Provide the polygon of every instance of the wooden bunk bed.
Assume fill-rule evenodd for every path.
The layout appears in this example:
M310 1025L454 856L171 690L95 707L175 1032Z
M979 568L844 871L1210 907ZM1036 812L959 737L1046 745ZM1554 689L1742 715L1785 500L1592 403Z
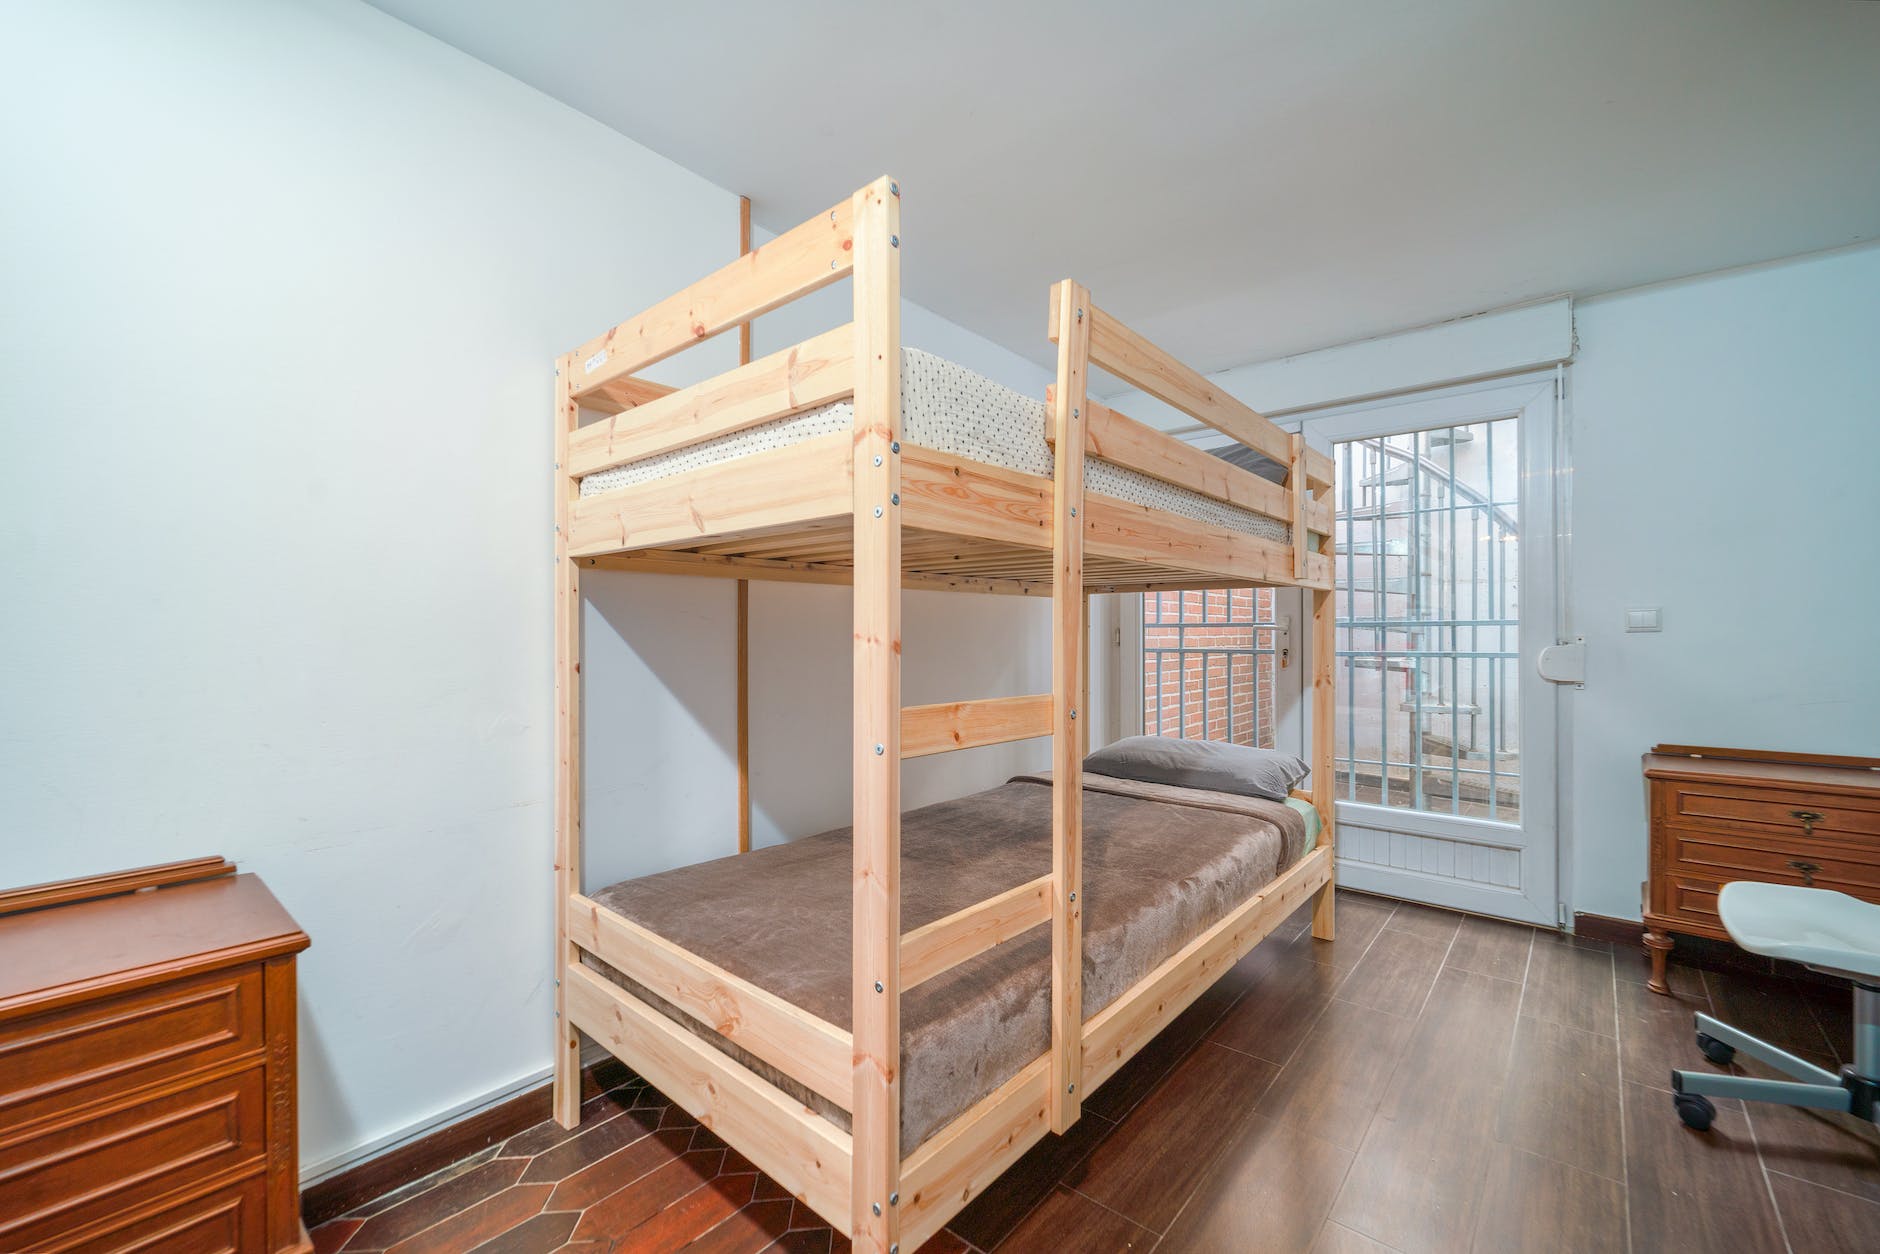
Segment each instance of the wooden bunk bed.
M558 798L555 1117L566 1127L578 1122L581 1034L593 1037L865 1249L914 1251L1041 1137L1075 1123L1083 1100L1286 916L1311 898L1314 936L1333 936L1332 463L1105 313L1074 281L1051 288L1048 329L1059 359L1045 417L1051 474L1014 469L903 439L900 329L900 188L887 178L559 359L556 380ZM593 900L581 883L581 583L591 568L847 584L853 587L852 961L848 1028L812 1013ZM1301 586L1312 601L1312 788L1302 796L1320 816L1317 844L1088 1018L1083 1008L1083 836L1087 609L1090 593L1244 586ZM1052 738L1050 871L905 933L902 924L900 761L907 757L1036 737ZM908 989L1048 924L1050 1048L915 1147L901 1144L901 1008ZM1053 640L1052 692L903 708L899 691L902 587L1050 596ZM853 322L682 390L635 378L644 367L846 277L853 280ZM1094 364L1285 466L1284 483L1264 479L1127 418L1085 395ZM842 429L584 494L587 480L839 403L853 407ZM1085 489L1086 457L1283 527L1285 540ZM722 1049L628 989L642 987L722 1038ZM729 1045L793 1081L794 1096L727 1051ZM847 1114L847 1130L802 1100L804 1090Z

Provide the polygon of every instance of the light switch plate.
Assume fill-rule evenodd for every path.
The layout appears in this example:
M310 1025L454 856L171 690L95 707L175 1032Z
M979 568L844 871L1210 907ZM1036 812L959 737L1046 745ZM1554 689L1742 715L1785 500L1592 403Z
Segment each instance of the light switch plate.
M1625 629L1628 633L1657 632L1662 631L1662 613L1660 607L1628 608L1625 612Z

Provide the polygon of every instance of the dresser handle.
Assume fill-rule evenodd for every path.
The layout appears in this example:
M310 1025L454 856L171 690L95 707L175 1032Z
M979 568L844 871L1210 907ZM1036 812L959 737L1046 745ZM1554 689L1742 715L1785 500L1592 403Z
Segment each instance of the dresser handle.
M1820 870L1820 865L1803 860L1791 860L1786 864L1797 871L1802 875L1805 886L1813 886L1815 873Z
M1789 812L1791 816L1801 821L1803 825L1803 832L1805 836L1812 835L1813 826L1825 817L1822 813L1806 810L1797 809Z

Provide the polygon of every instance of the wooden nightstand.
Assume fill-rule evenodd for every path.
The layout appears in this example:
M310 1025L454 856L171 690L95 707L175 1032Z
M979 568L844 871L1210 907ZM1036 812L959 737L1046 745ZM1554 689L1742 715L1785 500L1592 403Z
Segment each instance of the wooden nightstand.
M258 879L217 858L0 893L0 1249L27 1251L178 1248L276 1252L311 1250L298 1214L294 956L310 942Z
M1880 759L1661 745L1644 757L1650 829L1649 880L1644 908L1645 943L1653 958L1649 988L1665 994L1665 964L1673 945L1672 932L1728 940L1717 911L1717 896L1725 882L1747 880L1819 886L1880 903Z

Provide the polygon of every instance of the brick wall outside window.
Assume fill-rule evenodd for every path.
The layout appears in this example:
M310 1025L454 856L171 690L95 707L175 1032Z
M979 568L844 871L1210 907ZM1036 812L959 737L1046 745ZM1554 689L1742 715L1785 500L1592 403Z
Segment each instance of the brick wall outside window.
M1144 731L1149 734L1223 740L1264 747L1273 746L1275 658L1273 590L1242 588L1145 594L1143 607Z

